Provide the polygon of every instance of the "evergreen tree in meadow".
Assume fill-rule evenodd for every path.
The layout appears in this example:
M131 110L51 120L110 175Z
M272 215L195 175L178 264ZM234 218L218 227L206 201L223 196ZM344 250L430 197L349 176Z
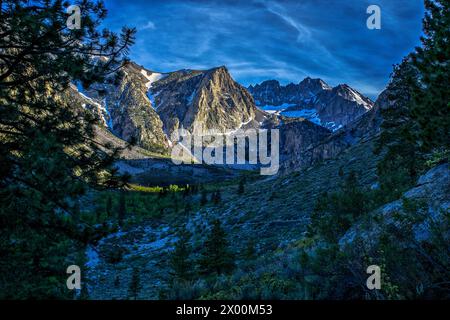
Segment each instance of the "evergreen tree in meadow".
M114 280L114 286L115 288L119 288L120 286L120 279L118 275L117 275Z
M123 224L127 214L126 200L125 191L121 191L120 194L119 200L118 215L118 222L119 226L123 226Z
M139 294L142 288L141 280L140 275L140 270L137 268L133 268L132 273L132 275L128 290L129 297L135 300L137 300Z
M216 190L218 191L214 191L211 195L211 202L215 204L216 205L220 203L221 201L221 195L220 190Z
M192 210L192 204L191 206L190 202L187 202L185 205L184 209L184 213L185 215L189 215Z
M207 192L204 190L202 190L201 194L200 205L202 206L206 205L208 201L207 196Z
M189 243L191 236L188 230L184 229L179 233L179 238L175 245L170 262L170 266L174 280L187 280L191 279L192 275L192 263L191 259L192 249Z
M106 203L106 214L108 218L112 216L112 200L111 196L108 195Z
M89 188L101 189L122 186L124 181L111 166L119 151L94 140L94 132L98 119L75 102L69 90L70 83L77 83L86 87L109 76L113 77L123 64L129 47L133 42L135 30L123 29L120 36L107 30L97 31L107 13L102 2L85 0L78 3L81 10L81 29L70 30L66 24L68 17L65 2L58 0L1 0L0 5L0 255L0 298L62 298L71 296L65 285L67 266L73 263L68 257L80 242L86 242L95 231L94 227L82 219L74 219L74 207Z
M244 194L245 190L245 179L243 178L241 178L239 182L238 189L237 193L240 195Z
M199 261L200 272L207 275L228 273L232 271L235 266L233 255L229 247L225 232L219 220L214 220L211 231L204 243L204 249L202 253L202 256Z
M254 239L253 238L249 240L248 241L243 255L246 260L250 261L256 259L256 244Z
M217 205L221 202L222 199L220 190L218 190L214 193L213 202L216 206Z

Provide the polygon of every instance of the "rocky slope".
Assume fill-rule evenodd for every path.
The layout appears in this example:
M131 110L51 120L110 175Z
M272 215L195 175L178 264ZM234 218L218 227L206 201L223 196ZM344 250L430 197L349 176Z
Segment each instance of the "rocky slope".
M250 86L248 89L255 99L257 106L266 111L280 113L286 116L295 117L303 117L308 119L331 130L336 130L358 118L373 107L373 102L369 99L347 85L342 85L332 88L321 79L316 79L306 78L298 84L289 84L285 86L281 86L277 80L269 80L255 86Z
M399 214L408 214L407 204L413 202L422 206L423 220L413 223L412 229L415 242L425 242L430 240L433 226L440 223L444 219L444 215L450 213L450 168L448 163L443 163L433 168L420 177L415 187L405 192L403 198L387 204L370 213L371 225L361 221L352 226L339 241L341 247L354 245L357 239L368 247L374 246L379 242L381 234L381 230L390 225L396 228L402 229L406 228L406 223L398 218ZM447 229L446 237L450 237L450 231ZM411 218L408 222L415 220Z

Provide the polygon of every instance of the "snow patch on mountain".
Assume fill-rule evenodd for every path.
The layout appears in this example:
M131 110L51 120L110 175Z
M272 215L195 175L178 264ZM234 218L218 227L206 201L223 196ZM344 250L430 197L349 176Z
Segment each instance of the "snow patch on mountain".
M149 89L151 88L153 83L158 81L162 79L167 76L165 74L157 73L151 72L153 73L148 74L148 73L144 68L143 70L142 68L141 73L148 81L145 85L146 85L147 89Z
M106 99L104 99L104 105L87 96L84 92L83 94L83 89L80 84L76 84L76 89L78 93L83 99L87 101L88 104L98 109L98 115L100 116L100 120L104 126L109 128L112 132L112 118L106 104ZM83 108L87 108L87 104L83 102L82 106Z
M152 84L166 77L167 75L168 74L157 73L153 72L149 74L146 69L141 69L141 73L148 81L145 85L147 89L147 96L149 99L153 108L156 110L157 108L156 104L155 99L159 93L160 92L154 93L152 91Z
M361 95L354 90L350 87L349 86L350 95L350 99L363 106L366 110L369 110L374 106L362 99Z
M194 99L196 94L196 90L194 90L191 95L187 98L187 101L188 105L192 105Z
M258 106L258 104L257 103L258 108L268 113L277 113L281 112L287 108L295 106L296 104L287 103L283 103L283 104L277 106L271 105Z
M292 111L285 111L281 112L281 115L288 117L295 118L304 118L318 125L322 125L321 119L320 119L316 110L317 109L302 109L304 110Z
M112 117L108 108L107 100L105 97L103 101L104 108L103 108L106 114L106 118L108 118L103 120L106 120L106 124L108 128L109 128L112 133L113 131L113 126Z

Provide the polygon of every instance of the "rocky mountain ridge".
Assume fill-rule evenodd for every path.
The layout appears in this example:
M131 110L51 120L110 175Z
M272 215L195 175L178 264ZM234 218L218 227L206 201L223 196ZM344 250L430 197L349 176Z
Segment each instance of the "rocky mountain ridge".
M333 88L320 79L312 79L308 77L298 84L291 83L285 86L280 85L279 81L273 80L269 80L254 86L249 86L248 90L253 96L258 107L268 112L280 114L290 117L303 117L315 123L334 131L355 120L369 110L373 108L374 103L368 98L346 84L342 84Z

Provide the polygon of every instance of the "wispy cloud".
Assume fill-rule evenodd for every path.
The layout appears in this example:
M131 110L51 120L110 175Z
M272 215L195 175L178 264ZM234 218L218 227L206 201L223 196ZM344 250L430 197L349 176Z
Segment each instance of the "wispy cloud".
M155 23L149 20L150 21L145 22L147 23L141 27L140 30L152 30L156 29Z
M235 79L245 86L268 79L274 78L284 83L301 81L305 76L319 77L333 85L345 82L373 98L385 87L394 64L398 62L419 43L423 5L421 1L399 0L376 0L382 11L382 30L373 31L366 29L367 7L372 2L368 0L257 0L251 1L193 0L136 0L108 0L109 17L106 21L106 26L119 30L122 25L137 26L140 31L144 30L153 32L138 32L136 44L131 50L131 58L150 69L164 72L187 68L196 69L227 65Z
M257 3L261 3L265 6L268 11L276 16L282 20L288 25L296 30L298 34L297 37L297 41L301 42L302 40L306 40L310 39L311 34L307 27L302 24L286 13L286 9L280 5L275 2L265 1L256 1Z

